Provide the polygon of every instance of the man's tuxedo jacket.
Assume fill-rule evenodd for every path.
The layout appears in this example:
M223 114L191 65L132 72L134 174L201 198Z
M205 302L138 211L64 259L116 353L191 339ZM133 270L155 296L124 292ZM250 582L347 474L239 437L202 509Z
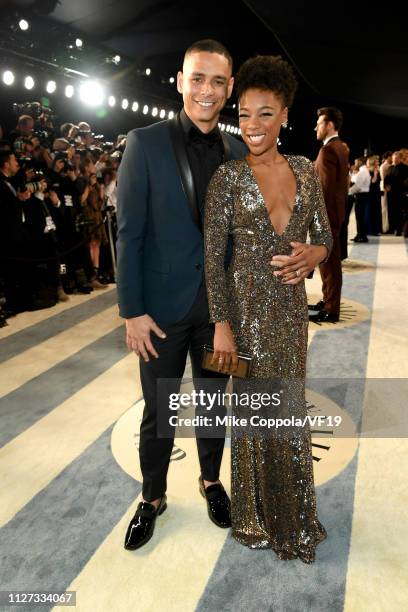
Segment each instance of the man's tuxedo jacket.
M321 147L315 165L322 184L324 197L331 228L333 234L338 236L345 217L345 210L348 188L348 175L349 171L348 160L348 152L344 143L337 137L335 137L326 144Z
M194 218L183 188L170 131L170 121L164 121L147 127L132 130L128 135L126 147L119 170L117 214L118 227L117 250L117 285L120 316L127 318L136 317L147 313L159 324L169 324L178 322L187 314L194 301L203 276L204 264L203 235ZM225 134L230 146L230 154L225 160L242 158L246 152L245 145L229 134Z

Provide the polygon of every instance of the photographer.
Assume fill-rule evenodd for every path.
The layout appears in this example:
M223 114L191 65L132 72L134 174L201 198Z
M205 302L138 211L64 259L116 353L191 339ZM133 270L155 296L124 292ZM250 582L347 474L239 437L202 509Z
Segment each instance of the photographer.
M103 289L107 287L98 281L100 249L101 244L107 244L107 238L103 221L102 209L104 200L103 184L98 183L94 164L91 158L86 158L81 165L81 174L79 179L84 186L80 199L83 210L83 217L84 221L83 230L83 234L88 243L90 255L93 267L93 274L90 280L91 286L95 289Z
M26 188L33 196L24 203L24 211L27 229L30 235L31 251L35 266L36 296L43 308L53 306L58 301L66 301L68 298L63 289L60 276L60 259L59 254L61 250L60 234L63 220L59 210L61 205L60 194L60 182L57 171L54 175L28 167L26 171Z
M31 137L34 131L34 118L30 115L24 114L19 116L15 130L11 131L9 135L9 140L12 145L16 139L21 138L27 137ZM22 105L24 108L24 104L17 107L20 108ZM16 109L16 105L14 108Z
M14 186L13 179L19 170L19 165L13 152L2 149L0 153L0 192L1 212L0 235L0 275L3 281L6 304L2 311L2 319L22 311L33 308L33 282L32 267L29 261L31 254L29 235L26 228L25 217L23 210L23 203L29 199L31 195L29 191L23 187L19 189Z

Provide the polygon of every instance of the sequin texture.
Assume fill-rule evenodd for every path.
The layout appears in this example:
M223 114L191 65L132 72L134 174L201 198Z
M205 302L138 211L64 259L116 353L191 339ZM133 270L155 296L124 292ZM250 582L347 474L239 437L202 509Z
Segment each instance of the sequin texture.
M253 354L254 360L250 380L234 380L234 392L264 390L283 380L289 390L288 414L302 417L306 414L305 390L308 314L305 284L285 285L273 274L274 268L270 264L273 255L291 253L290 241L306 242L308 233L312 244L324 244L331 250L332 238L320 183L312 163L302 156L285 156L296 178L297 188L293 212L281 236L274 230L263 199L250 167L245 159L232 161L222 165L213 176L207 193L205 223L206 281L212 322L229 320L239 350ZM231 465L232 536L249 548L272 548L280 559L298 558L307 563L314 561L316 545L326 537L326 532L317 517L310 428L294 433L289 431L276 435L233 430L231 442ZM225 273L224 263L228 239L232 235L233 244L232 259ZM248 408L233 406L234 415L248 414ZM274 414L272 406L263 412Z

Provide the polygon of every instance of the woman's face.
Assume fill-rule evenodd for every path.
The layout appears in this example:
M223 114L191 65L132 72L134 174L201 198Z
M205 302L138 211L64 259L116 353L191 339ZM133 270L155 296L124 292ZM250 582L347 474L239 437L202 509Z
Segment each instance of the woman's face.
M239 102L239 123L243 139L250 151L252 155L261 155L270 149L275 148L281 127L282 123L287 122L288 108L284 107L280 98L272 90L262 90L254 88L245 91L242 95Z

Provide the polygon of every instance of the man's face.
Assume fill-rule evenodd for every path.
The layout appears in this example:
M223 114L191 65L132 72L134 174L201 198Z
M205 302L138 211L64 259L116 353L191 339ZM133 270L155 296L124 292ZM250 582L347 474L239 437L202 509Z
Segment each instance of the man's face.
M233 79L231 75L231 67L226 57L218 53L202 52L195 52L188 55L183 66L183 72L179 72L177 76L177 90L182 94L185 110L190 119L204 132L208 133L217 125L220 112L231 94L233 86Z
M25 135L29 135L33 132L34 128L34 120L29 121L28 119L26 122L22 124L20 128L20 132Z
M322 141L327 137L328 133L328 123L325 116L321 114L318 118L315 129L316 133L317 140Z
M392 156L392 161L393 165L397 165L401 161L400 159L400 155L399 150L398 152L394 152Z
M9 159L8 166L8 173L10 176L14 176L18 171L19 169L19 165L17 160L14 154L12 154Z

